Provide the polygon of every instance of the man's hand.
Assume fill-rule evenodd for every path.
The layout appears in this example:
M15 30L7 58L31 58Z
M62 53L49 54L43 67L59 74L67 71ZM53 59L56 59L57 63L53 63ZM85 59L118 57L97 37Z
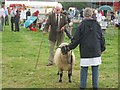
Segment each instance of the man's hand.
M69 26L73 26L73 22L71 22L70 21Z
M66 46L61 47L61 51L63 55L67 54L67 52L71 50L69 48L66 44Z
M63 27L62 26L61 31L64 31L66 29Z

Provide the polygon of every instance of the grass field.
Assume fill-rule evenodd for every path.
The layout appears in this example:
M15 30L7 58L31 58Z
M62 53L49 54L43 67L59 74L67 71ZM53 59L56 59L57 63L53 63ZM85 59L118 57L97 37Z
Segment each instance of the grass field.
M48 38L48 34L45 36L43 36L41 31L38 30L37 32L28 31L28 30L21 27L21 28L20 32L12 32L10 28L10 26L5 26L3 32L0 32L0 35L2 35L2 88L77 88L79 87L80 79L80 60L79 51L78 47L74 50L76 58L76 61L74 66L73 67L72 83L68 83L67 72L64 72L63 78L63 82L61 83L58 82L57 69L55 65L48 67L46 65L48 62L49 49ZM102 58L102 64L100 65L99 72L99 88L117 88L118 86L118 29L115 29L115 30L111 27L109 27L106 32L105 36L106 40L106 51L103 53ZM87 85L87 89L92 87L91 72L91 68L89 68ZM35 66L38 55L39 48L42 41L42 44L41 51L38 63L37 69L35 69ZM65 42L70 42L70 41L66 36L65 38Z

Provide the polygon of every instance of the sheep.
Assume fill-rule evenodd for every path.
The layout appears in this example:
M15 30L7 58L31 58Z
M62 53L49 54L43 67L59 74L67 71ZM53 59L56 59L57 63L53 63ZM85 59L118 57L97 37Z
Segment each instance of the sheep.
M61 52L61 47L69 44L67 43L63 43L60 45L59 46L56 50L54 57L54 60L58 70L58 75L60 75L59 78L59 82L62 82L62 79L63 71L68 71L68 74L69 82L71 82L72 68L73 65L75 61L75 56L72 50L68 51L67 54L63 55Z

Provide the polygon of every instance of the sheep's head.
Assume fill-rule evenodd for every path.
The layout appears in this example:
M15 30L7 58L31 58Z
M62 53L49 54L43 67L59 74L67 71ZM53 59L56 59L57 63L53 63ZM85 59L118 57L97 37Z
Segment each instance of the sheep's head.
M60 45L59 46L60 50L59 48L60 52L61 50L60 54L61 52L60 57L61 59L66 61L70 63L71 63L71 56L73 52L71 51L73 50L68 51L67 53L63 55L61 49L61 47L68 45L68 43L63 43Z
M68 45L68 43L63 43L59 45L59 49L60 48L64 46ZM70 55L71 54L71 50L69 51L64 55Z

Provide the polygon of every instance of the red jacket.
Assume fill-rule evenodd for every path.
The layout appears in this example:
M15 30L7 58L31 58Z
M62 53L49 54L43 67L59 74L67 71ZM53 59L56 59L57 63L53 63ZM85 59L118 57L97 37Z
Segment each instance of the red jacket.
M39 11L38 10L32 14L34 15L32 16L38 16L39 15Z

